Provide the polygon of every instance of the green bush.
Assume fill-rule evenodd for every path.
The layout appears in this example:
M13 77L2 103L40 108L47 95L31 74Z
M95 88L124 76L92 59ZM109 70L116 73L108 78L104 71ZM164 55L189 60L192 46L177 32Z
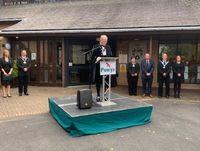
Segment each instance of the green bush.
M14 78L18 77L18 73L17 60L14 60L13 65L13 73L12 71L13 78Z

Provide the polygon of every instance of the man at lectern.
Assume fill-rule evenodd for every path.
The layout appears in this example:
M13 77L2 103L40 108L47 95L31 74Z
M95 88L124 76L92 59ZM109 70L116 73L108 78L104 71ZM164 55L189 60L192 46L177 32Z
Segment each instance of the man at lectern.
M95 76L92 77L95 77L96 89L97 93L97 97L96 99L98 102L101 101L100 98L100 88L102 81L102 76L100 76L100 63L101 57L110 57L112 56L112 52L110 47L108 44L107 46L108 38L106 35L101 35L100 37L99 44L95 45L94 47L94 51L92 55L92 62L94 66L93 65L95 72Z

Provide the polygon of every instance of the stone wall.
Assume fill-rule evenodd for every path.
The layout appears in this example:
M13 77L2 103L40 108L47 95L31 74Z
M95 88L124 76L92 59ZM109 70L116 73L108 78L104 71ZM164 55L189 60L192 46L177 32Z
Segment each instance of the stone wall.
M0 57L2 57L2 53L4 48L3 45L5 45L7 42L7 38L3 37L0 37Z

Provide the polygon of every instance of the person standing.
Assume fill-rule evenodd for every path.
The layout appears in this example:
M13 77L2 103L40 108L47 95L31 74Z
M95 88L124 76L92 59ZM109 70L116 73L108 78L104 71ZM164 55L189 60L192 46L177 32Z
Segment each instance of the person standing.
M10 91L12 80L13 63L13 61L10 57L10 53L9 51L5 49L3 52L3 56L0 61L0 64L1 74L2 72L1 76L1 80L3 91L3 98L11 97L11 93Z
M174 89L174 97L176 98L180 98L181 84L182 83L184 82L184 76L185 66L183 62L181 61L181 57L182 56L178 55L176 56L176 60L173 65L173 73Z
M112 52L110 47L108 44L107 46L108 38L106 35L102 35L100 36L100 40L99 44L98 44L94 46L94 51L92 55L92 63L94 64L94 68L93 68L95 71L95 80L96 86L97 96L96 100L99 102L101 101L100 98L100 88L102 81L102 76L100 76L100 63L101 57L110 57L112 56Z
M154 62L151 58L149 53L145 53L145 57L144 58L141 62L142 78L142 83L143 87L142 85L143 89L142 87L143 94L143 97L147 95L151 97L152 97L152 86L153 78L154 66Z
M19 78L19 87L18 92L19 90L19 96L22 96L23 91L24 93L24 95L29 95L28 90L28 80L29 80L28 76L28 72L31 66L31 62L29 58L28 59L26 50L22 50L21 52L21 56L17 59L18 72Z
M133 55L133 57L131 57L131 62L127 64L127 73L128 87L129 95L137 95L137 90L138 78L140 70L140 66L139 65L136 61L136 59Z
M165 97L168 98L169 98L170 92L169 94L170 90L170 79L171 65L169 61L168 62L168 57L167 53L163 53L162 56L162 60L159 61L158 64L157 68L158 72L158 84L159 82L158 91L158 97L161 98L163 97L163 85L165 82Z

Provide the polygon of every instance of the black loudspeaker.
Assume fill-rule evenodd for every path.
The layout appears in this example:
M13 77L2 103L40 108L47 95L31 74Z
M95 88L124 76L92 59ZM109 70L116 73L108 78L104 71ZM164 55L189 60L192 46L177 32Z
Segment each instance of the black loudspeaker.
M90 89L81 89L83 90L78 90L77 93L77 105L79 109L88 109L92 107L93 100L92 97L92 90Z

